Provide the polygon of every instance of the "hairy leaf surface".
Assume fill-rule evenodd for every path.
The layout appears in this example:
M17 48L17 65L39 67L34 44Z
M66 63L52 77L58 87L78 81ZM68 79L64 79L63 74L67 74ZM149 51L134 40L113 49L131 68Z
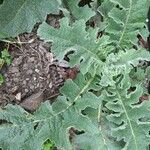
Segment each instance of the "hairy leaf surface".
M150 105L150 101L139 103L139 99L142 94L142 89L139 84L136 86L136 90L130 93L128 93L128 89L129 89L131 85L129 76L125 73L123 80L117 85L116 83L116 88L111 88L106 92L102 95L103 99L107 102L106 106L111 112L107 117L108 120L113 123L111 126L111 130L112 134L118 141L123 140L124 140L126 144L125 144L124 148L127 149L137 149L135 150L145 149L150 143L149 133L150 129L149 115L150 111L149 112ZM144 141L142 140L140 139L144 139Z
M110 34L111 38L115 42L120 46L123 48L124 48L128 45L136 44L137 40L136 36L143 27L144 29L148 8L149 8L150 0L142 0L144 1L138 0L110 0L106 2L100 7L100 11L106 16L108 25L106 29L106 33L107 32ZM112 9L112 4L114 4L114 6Z
M111 0L99 1L102 5L98 8L99 22L106 26L89 27L86 22L96 13L88 6L78 7L78 0L62 0L61 10L64 12L64 18L60 20L60 28L56 29L44 22L39 27L38 32L38 36L46 42L52 42L51 52L60 60L67 56L70 60L68 65L73 66L79 64L80 72L75 80L67 79L60 91L60 95L52 104L45 102L37 111L32 114L27 112L18 106L8 105L2 110L0 110L0 148L4 149L13 150L15 144L15 150L25 149L30 150L41 150L44 142L48 139L54 141L56 147L66 150L78 149L87 150L141 150L145 150L150 144L150 100L141 102L141 96L146 93L143 83L146 77L149 78L149 67L145 69L139 66L139 61L150 61L150 53L144 49L140 49L136 42L139 31L147 32L145 25L145 20L150 1L148 0ZM35 23L43 20L47 13L57 13L61 0L48 0L38 1L21 0L11 1L5 0L0 7L0 38L10 36L15 36L23 32L30 31ZM72 138L72 143L69 139L70 129L73 128L79 133ZM136 45L136 50L133 48L133 44ZM4 18L4 13L6 13L6 18Z
M77 0L62 0L65 8L67 9L62 8L64 9L62 9L65 15L68 16L69 16L70 19L74 21L76 20L85 19L83 20L88 21L91 17L95 15L95 12L90 9L87 5L83 7L79 7L78 5L79 1Z
M27 0L5 0L1 6L0 7L0 38L10 37L12 36L16 36L21 33L26 32L30 32L35 24L35 23L44 21L45 18L48 13L58 13L59 4L57 0L42 0L44 1L38 0L31 0L33 1Z
M101 66L103 64L101 60L100 59L100 53L103 53L106 44L110 43L109 38L108 36L105 36L100 39L96 39L96 34L98 30L96 28L95 32L89 33L85 30L85 21L83 20L77 21L71 26L69 26L69 22L66 18L61 20L61 25L60 29L57 30L45 23L43 23L40 27L38 31L38 35L43 39L47 41L51 41L53 42L52 51L54 52L58 59L63 59L65 55L68 51L76 51L73 55L71 60L73 65L80 63L81 59L84 65L81 69L81 72L83 69L83 73L84 73L88 72L89 68L95 66L95 69L97 65Z
M92 135L99 133L99 128L92 123L91 119L81 113L81 110L87 107L98 108L102 101L91 92L89 91L93 81L95 77L91 77L86 79L81 75L73 82L72 80L68 80L62 90L63 97L59 97L57 101L51 106L48 102L43 104L38 111L37 111L32 115L23 110L21 107L17 106L8 105L4 110L0 112L0 119L8 121L0 126L0 147L7 149L13 149L12 144L15 144L15 149L18 150L23 148L24 149L40 150L42 148L42 144L48 139L50 139L54 141L57 147L63 148L68 150L72 150L72 146L69 140L69 128L74 127L80 130L84 130ZM72 94L66 92L69 87L76 89L76 90L71 91ZM83 81L80 83L79 85L79 81ZM84 106L83 104L82 100L84 102Z

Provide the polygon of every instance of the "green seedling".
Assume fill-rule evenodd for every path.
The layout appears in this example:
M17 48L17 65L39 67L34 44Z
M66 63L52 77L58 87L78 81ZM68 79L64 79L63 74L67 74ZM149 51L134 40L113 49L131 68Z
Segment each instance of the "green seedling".
M0 85L4 82L4 78L2 74L0 74Z
M54 142L52 142L52 141L48 139L44 144L43 146L43 150L53 150L54 146Z
M0 53L3 55L0 57L4 60L7 65L10 65L12 61L11 57L7 49L5 49Z
M5 49L1 52L0 63L0 71L5 63L8 65L10 65L12 61L11 57L7 49ZM4 82L4 78L2 74L0 74L0 85Z

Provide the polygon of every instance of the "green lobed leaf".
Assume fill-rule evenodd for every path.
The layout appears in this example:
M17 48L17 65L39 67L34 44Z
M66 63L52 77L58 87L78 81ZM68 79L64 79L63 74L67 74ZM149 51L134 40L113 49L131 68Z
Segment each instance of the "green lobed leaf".
M107 87L108 85L113 86L115 85L116 81L113 79L117 76L123 73L124 73L125 70L127 74L127 68L129 74L134 65L134 67L138 66L139 62L140 61L145 60L150 61L150 54L149 52L144 50L145 49L133 50L135 49L131 49L129 50L124 51L120 51L117 53L112 53L108 55L105 64L101 69L102 70L102 74L100 83L103 87Z
M137 28L128 29L128 25L134 25L140 28L144 24L140 13L143 12L143 5L141 10L138 11L134 19L131 15L127 15L130 9L133 11L141 5L145 3L145 1L140 1L138 5L134 0L129 0L125 1L121 0L110 0L114 6L119 5L119 6L112 8L112 6L103 5L103 9L107 6L106 14L102 14L107 17L109 25L111 24L113 28L110 29L108 25L107 31L112 39L104 35L99 39L96 38L98 29L93 29L93 31L85 30L85 20L78 20L70 26L68 18L62 19L60 29L55 29L44 23L40 26L38 33L45 41L53 41L52 51L56 54L57 57L62 59L68 51L74 50L75 52L71 57L72 65L79 63L82 59L81 66L81 72L75 81L68 80L65 84L61 91L62 96L59 96L57 100L51 105L47 102L42 105L39 110L32 115L28 113L18 106L19 107L9 105L2 111L0 111L0 119L8 121L5 123L0 125L0 146L4 149L13 149L12 145L15 145L15 149L27 149L38 150L42 149L43 143L48 139L52 140L58 148L63 148L66 150L72 150L74 145L70 143L68 133L70 128L73 127L86 133L77 136L75 142L80 149L112 149L116 150L125 149L137 149L135 150L145 149L150 143L149 133L150 129L149 116L149 101L139 104L139 97L143 94L143 90L139 82L135 85L137 89L129 94L128 90L132 84L129 74L133 67L138 65L139 60L150 60L149 53L143 50L137 50L130 49L130 43L135 42L131 35L137 33ZM114 47L110 40L114 40L121 48L128 47L124 52L120 51L113 54L111 53ZM131 7L130 2L135 2L135 6ZM119 16L117 11L119 8L122 8ZM139 23L134 22L139 18ZM107 14L108 9L111 8L109 13ZM122 37L121 42L118 40ZM125 27L124 21L127 23ZM133 21L133 24L129 24ZM101 90L107 90L104 92ZM127 16L129 17L127 21Z
M136 90L128 94L128 90L131 86L130 79L128 75L129 74L125 74L123 79L122 80L118 85L116 83L116 87L109 89L109 93L105 92L102 96L104 101L107 101L106 106L111 112L111 113L107 115L107 119L114 124L110 126L112 127L111 128L112 136L114 137L119 141L123 140L125 143L124 149L130 150L131 149L139 150L142 149L146 149L146 147L150 144L149 135L150 128L149 115L150 101L145 101L140 104L139 99L142 94L142 89L139 84L136 86ZM146 121L142 121L143 119L148 120Z
M99 132L99 128L92 123L91 119L81 113L81 110L87 107L91 107L98 108L101 103L100 99L99 99L91 93L89 91L92 83L95 77L92 77L85 79L83 75L79 75L75 82L68 80L65 85L61 90L64 96L63 102L58 97L58 101L54 102L52 106L47 102L45 103L32 115L23 110L20 106L16 106L8 105L4 110L0 111L0 119L8 121L0 126L0 147L7 149L13 149L12 145L15 144L15 150L23 149L27 149L38 150L42 149L43 144L47 139L51 139L55 144L59 148L63 148L68 150L72 150L72 146L69 140L69 128L74 127L79 130L83 130L93 135ZM72 91L72 95L66 93L66 89L68 89L68 86L73 87L75 86L77 90L76 91ZM82 99L87 105L82 106ZM82 81L81 85L78 81ZM88 97L85 100L84 97ZM83 99L82 94L84 94ZM63 103L63 108L62 106Z
M92 120L93 125L99 129L96 133L92 134L89 132L85 132L84 134L80 134L76 136L74 143L78 149L89 150L94 149L99 150L103 149L104 150L112 149L113 150L119 150L123 147L116 141L111 137L109 125L111 123L107 120L106 119L104 113L103 114L102 109L103 105L99 105L98 108L94 109L90 107L88 107L84 110L84 114Z
M38 0L31 0L33 1L27 0L4 0L4 1L0 8L0 38L12 37L16 36L21 33L26 32L30 32L35 24L35 23L44 21L45 18L48 13L58 13L59 3L57 0L50 0L52 1L46 0L42 0L44 1Z
M87 5L83 7L79 7L78 5L79 1L77 0L62 0L65 8L67 9L62 8L63 13L64 11L65 16L70 16L68 17L72 19L71 20L75 21L76 20L84 19L85 21L85 22L89 20L89 19L96 14L94 13L96 12L92 11L92 9L87 6Z
M108 2L107 0L107 5L102 5L99 9L104 15L106 11L106 16L108 27L107 25L106 31L110 36L113 41L123 48L126 48L127 44L128 45L132 46L133 42L135 45L137 41L137 35L141 29L145 26L145 22L147 15L147 13L149 6L150 1L148 0L142 0L144 1L138 0L109 0ZM114 7L110 9L110 12L108 9L113 3Z
M90 68L94 66L94 68L96 68L98 64L100 68L102 64L103 64L100 58L101 57L100 53L104 53L102 52L105 51L105 47L109 42L110 44L109 37L105 36L99 39L96 39L96 33L99 31L96 29L97 32L92 32L90 35L85 29L85 21L81 20L77 21L71 26L69 26L69 20L65 18L61 20L61 25L59 29L57 30L45 23L43 23L40 27L38 31L38 35L43 39L46 41L52 41L53 43L52 50L57 57L59 59L63 59L63 58L68 51L75 51L75 52L71 57L71 61L72 65L78 64L82 60L81 66L82 64L81 70L83 74L87 73Z
M106 150L110 149L113 150L120 150L122 147L118 144L117 143L117 142L112 141L109 139L105 137L104 139L103 139L101 134L97 134L96 136L96 134L93 136L89 134L84 133L86 134L82 134L78 136L77 135L76 141L75 141L79 148L83 150L92 150L90 149L99 150L103 150L101 149Z

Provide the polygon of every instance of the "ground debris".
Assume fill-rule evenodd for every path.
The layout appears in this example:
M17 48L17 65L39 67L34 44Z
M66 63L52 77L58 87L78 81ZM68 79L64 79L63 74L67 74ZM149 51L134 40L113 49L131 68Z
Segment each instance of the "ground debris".
M75 79L80 68L76 66L72 68L69 68L68 62L64 60L58 61L50 50L51 50L52 43L49 42L47 43L40 39L37 35L37 30L40 23L37 23L31 33L24 33L15 38L20 42L15 44L10 45L9 50L13 59L11 65L2 69L1 71L5 79L4 84L0 86L0 107L5 107L8 103L15 104L19 104L24 108L29 111L35 111L44 100L50 100L52 103L56 97L60 94L59 91L60 87L64 84L65 80L70 79ZM48 14L46 22L55 28L60 28L59 21L63 16L62 14L56 15Z
M19 37L21 42L23 42L27 44L22 44L19 49L17 48L13 50L13 55L14 57L12 63L3 74L5 78L5 82L0 88L0 106L4 106L8 103L19 104L21 101L21 105L25 107L26 109L31 110L31 109L35 110L35 108L27 108L27 103L31 103L36 107L38 107L34 105L44 100L41 100L37 102L38 97L33 103L34 99L30 102L28 102L32 99L28 97L32 96L40 91L43 91L47 94L44 94L43 99L48 97L52 97L52 95L58 95L59 89L63 84L64 80L61 74L59 74L58 69L59 68L58 63L54 58L53 54L50 52L51 44L52 43L46 43L41 40L33 33L25 33ZM27 42L32 39L32 44ZM29 107L31 107L30 104ZM19 101L18 99L19 96Z

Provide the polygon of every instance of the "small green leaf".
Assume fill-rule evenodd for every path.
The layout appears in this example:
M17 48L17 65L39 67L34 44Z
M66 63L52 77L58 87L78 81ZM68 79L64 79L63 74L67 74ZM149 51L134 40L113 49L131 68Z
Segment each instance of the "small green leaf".
M2 56L1 56L3 60L8 64L6 65L10 65L12 61L11 58L11 57L7 49L5 49L1 52Z
M52 141L48 139L47 142L46 140L43 146L43 150L53 150L54 146L54 143Z
M3 78L2 74L0 74L0 86L4 81L4 76Z

